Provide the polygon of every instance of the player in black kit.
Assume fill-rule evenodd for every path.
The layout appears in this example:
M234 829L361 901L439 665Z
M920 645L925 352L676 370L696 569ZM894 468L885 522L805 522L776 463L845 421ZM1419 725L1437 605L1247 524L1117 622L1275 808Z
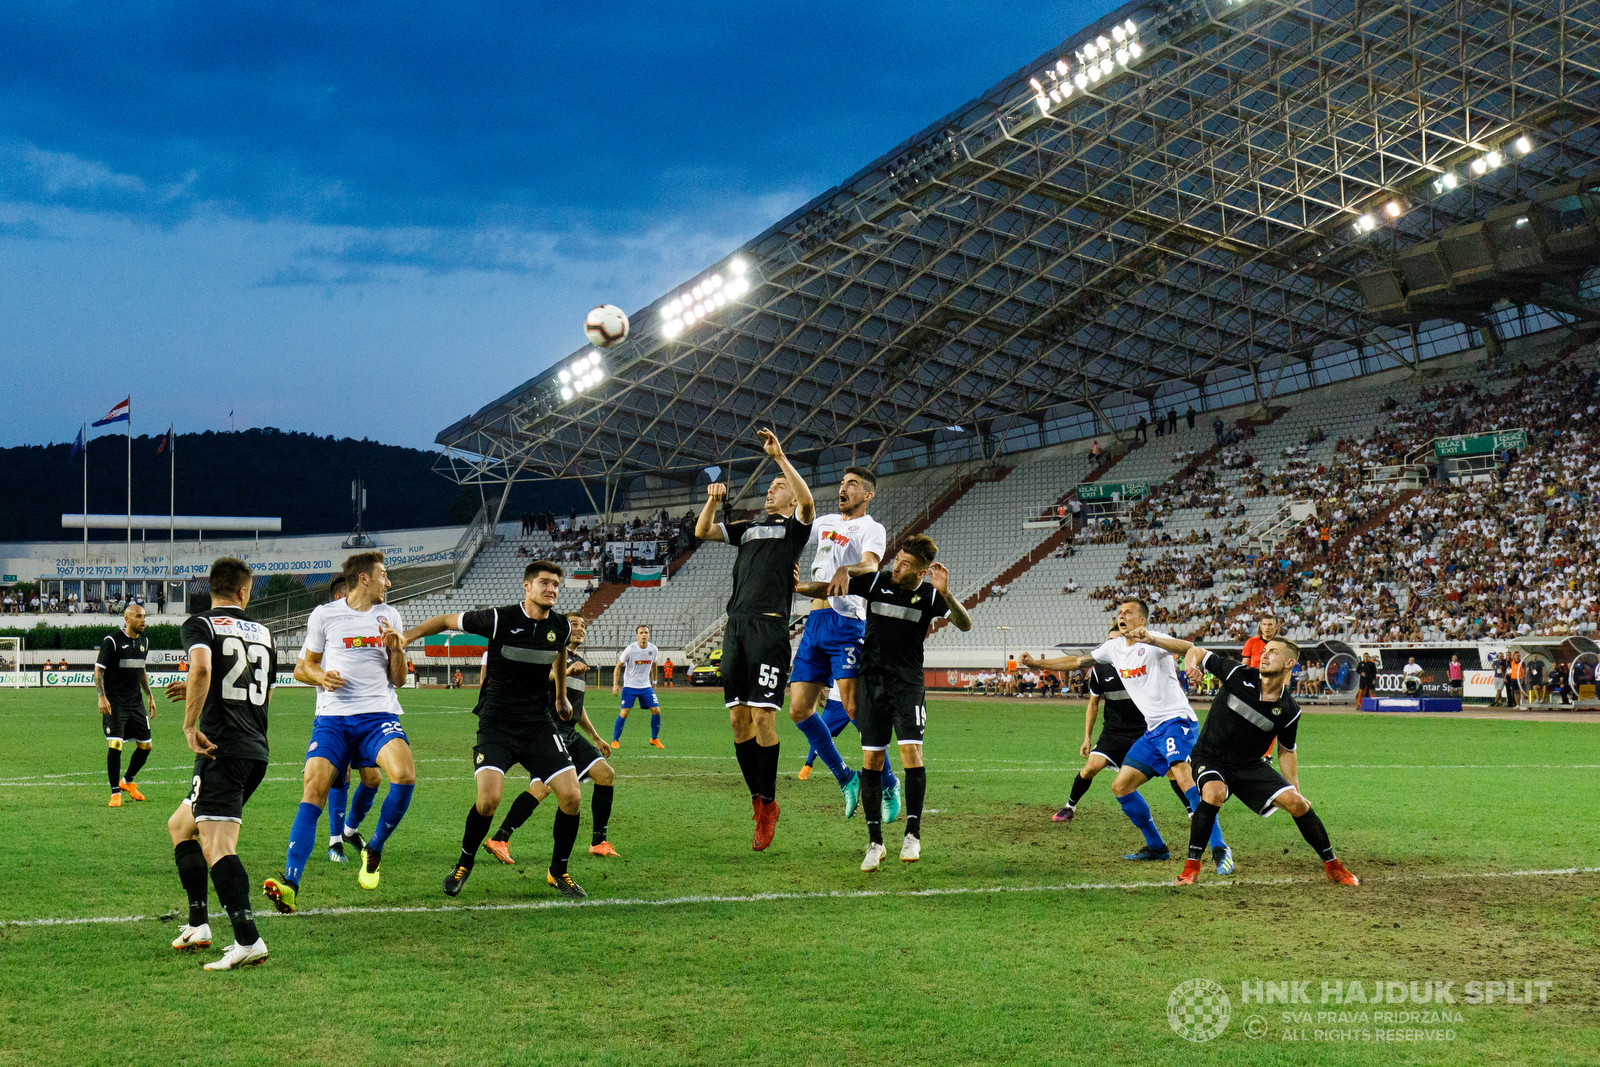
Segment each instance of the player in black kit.
M1147 723L1126 690L1117 669L1109 664L1095 663L1088 671L1088 687L1091 694L1085 713L1085 736L1079 752L1087 760L1073 780L1068 802L1051 817L1054 822L1067 822L1073 819L1077 805L1099 771L1109 766L1119 771L1127 750L1146 732ZM1098 740L1091 743L1090 736L1100 707L1104 709L1103 725ZM1169 773L1168 780L1187 814L1189 806L1181 788ZM1120 623L1112 623L1108 637L1122 636Z
M148 638L145 634L146 614L142 605L130 604L124 611L122 628L106 635L101 644L94 670L99 709L107 742L107 771L111 793L109 807L120 807L124 791L137 802L146 799L134 783L137 774L148 758L152 747L150 723L157 711L146 673ZM121 771L123 745L130 740L137 746L125 777Z
M1177 883L1193 885L1219 808L1231 794L1265 818L1280 808L1290 814L1303 836L1323 861L1328 879L1355 887L1360 881L1336 858L1326 828L1298 789L1297 732L1301 710L1287 687L1299 650L1297 644L1279 637L1268 642L1261 655L1259 670L1186 641L1140 630L1132 638L1183 656L1193 682L1208 670L1221 684L1190 756L1201 799L1192 816L1188 857ZM1281 774L1262 756L1276 739Z
M553 611L564 572L558 564L537 559L525 567L524 601L502 607L433 617L402 635L402 646L450 628L489 638L487 661L478 705L479 725L473 754L477 800L467 814L460 858L443 884L445 894L456 897L471 872L478 848L489 831L502 795L506 772L519 762L536 782L543 782L557 796L559 809L553 823L553 851L546 882L568 898L583 898L587 893L570 878L567 867L579 827L580 788L578 774L561 736L561 727L573 713L566 694L566 649L572 629L566 616Z
M252 573L247 563L226 556L215 561L209 576L211 608L187 619L180 632L189 663L185 683L168 687L169 696L185 699L184 735L196 757L191 791L168 821L178 872L189 902L189 918L172 947L190 951L211 944L207 907L207 874L232 923L235 940L220 959L204 965L206 970L227 970L261 963L268 955L250 907L250 880L236 852L244 806L262 781L268 765L268 704L277 666L272 635L266 627L247 618L245 611L251 592Z
M567 653L566 692L573 711L572 720L556 723L581 782L586 778L594 784L591 800L592 830L591 855L617 858L618 854L607 839L609 819L614 800L615 772L604 754L611 750L587 715L584 705L587 683L586 674L593 669L580 650L586 634L586 621L580 614L567 614L572 629ZM482 846L504 864L515 864L509 850L509 840L551 791L543 782L531 781L527 789L517 795L500 827Z
M900 858L906 863L920 860L920 822L926 791L926 773L922 753L926 713L923 649L929 627L935 619L946 617L961 631L971 630L971 619L963 605L949 593L949 570L934 561L938 548L931 538L921 534L910 537L896 555L889 570L855 576L849 582L849 594L864 598L867 612L856 720L862 736L861 806L867 822L869 844L861 869L866 872L876 871L887 852L882 839L882 775L891 734L898 740L905 780L907 820ZM807 596L826 596L826 583L805 583L797 590Z
M726 495L725 484L709 484L707 500L697 520L695 534L700 540L725 541L737 547L720 668L738 762L750 792L756 825L751 847L759 852L770 845L780 812L774 796L780 748L773 715L781 708L790 664L789 624L799 558L808 540L815 513L812 492L786 457L776 436L768 428L757 431L765 454L775 460L782 473L769 484L765 500L765 515L759 522L715 522L717 508Z

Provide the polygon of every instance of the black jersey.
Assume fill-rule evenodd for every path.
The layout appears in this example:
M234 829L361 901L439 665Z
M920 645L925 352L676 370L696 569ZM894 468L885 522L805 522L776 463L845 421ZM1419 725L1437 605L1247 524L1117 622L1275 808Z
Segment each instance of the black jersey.
M570 621L562 614L552 610L544 619L533 619L521 603L461 613L462 630L489 639L488 658L477 709L482 723L514 728L554 721L555 693L552 669L570 637Z
M106 635L101 644L95 665L103 670L105 694L110 702L141 704L141 692L144 685L148 638L144 634L131 638L123 629L119 628Z
M1377 665L1369 661L1363 661L1358 667L1357 672L1363 686L1370 689L1375 686L1377 674Z
M864 597L867 610L862 661L864 674L893 678L920 686L924 684L923 661L924 644L930 623L949 614L949 606L932 584L925 581L913 589L904 589L892 582L890 570L852 577L849 586L849 594Z
M269 758L267 735L269 693L276 675L277 661L271 633L266 626L248 619L240 608L225 606L189 617L181 630L183 645L192 658L194 648L204 646L210 650L211 664L210 686L197 729L216 746L215 757L265 760Z
M1294 751L1296 744L1298 720L1301 710L1286 686L1275 701L1264 701L1261 696L1261 678L1259 670L1213 652L1208 652L1203 661L1204 668L1219 680L1220 687L1191 754L1191 762L1224 766L1247 764L1259 761L1275 738L1281 751Z
M725 539L739 550L733 567L733 589L726 608L728 615L749 614L777 615L788 619L791 609L798 561L810 537L811 525L791 516L769 514L757 522L734 522L720 525Z
M1100 696L1103 708L1102 721L1104 731L1116 734L1143 735L1147 729L1146 721L1124 686L1118 669L1112 665L1096 663L1088 673L1088 687L1090 692Z
M573 692L584 693L587 688L587 672L580 669L590 666L585 658L578 649L568 649L568 662L566 678L566 687L569 693Z

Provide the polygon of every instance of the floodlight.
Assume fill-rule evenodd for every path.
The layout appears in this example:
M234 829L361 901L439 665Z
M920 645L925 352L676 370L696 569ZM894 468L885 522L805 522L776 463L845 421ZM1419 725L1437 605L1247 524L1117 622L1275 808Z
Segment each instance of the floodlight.
M1504 161L1504 157L1502 153L1497 150L1492 150L1486 155L1485 159L1490 169L1498 168Z
M1110 43L1105 36L1102 35L1097 37L1095 43L1101 52L1107 52L1110 48Z
M1128 50L1132 58L1137 59L1141 56L1143 50L1141 45L1137 40L1130 42Z
M1030 86L1034 89L1036 94L1043 92L1043 88L1037 77L1030 77L1029 82Z
M573 388L564 386L560 391L561 399L564 401L571 401L575 395Z
M1364 231L1372 231L1376 226L1376 220L1371 214L1360 216L1357 226Z
M717 307L721 307L725 305L728 300L723 292L717 292L713 298Z
M1453 172L1447 172L1441 180L1446 189L1456 189L1460 181Z
M730 296L734 297L745 294L749 289L749 283L744 277L734 279L729 285L728 290Z
M1094 43L1090 43L1085 45L1083 52L1086 59L1094 59L1098 55L1098 51Z
M1056 103L1060 103L1063 99L1061 90L1058 88L1052 88L1049 95L1050 100Z
M662 328L662 334L669 339L676 337L682 331L682 320L677 318L672 318L666 322Z
M1102 76L1098 65L1094 65L1089 68L1089 80L1094 83L1098 82Z
M1130 52L1125 48L1119 48L1115 53L1114 57L1117 63L1124 67L1128 65L1130 58Z
M1486 159L1480 158L1471 163L1470 168L1473 173L1480 176L1486 173L1488 167Z
M747 264L742 258L736 257L730 263L730 268L732 272L738 275L743 275L747 269Z
M704 290L702 285L696 285L691 289L691 294L696 301L698 301L702 298Z
M1063 82L1060 87L1061 96L1063 101L1070 97L1073 91L1071 83L1067 82Z
M1123 24L1127 32L1131 35L1137 32L1137 26L1133 19L1130 18Z
M1519 154L1525 155L1531 152L1533 147L1531 140L1526 135L1517 137L1513 143L1516 150Z
M720 289L724 283L724 280L720 274L713 274L709 281L709 283L712 289Z
M1119 43L1125 42L1127 37L1127 32L1120 23L1112 28L1112 35L1115 41Z
M1397 200L1391 200L1385 205L1384 210L1391 218L1398 218L1402 213L1402 206Z
M561 383L566 383L570 381L572 376L570 371L564 368L559 371L558 378Z
M1055 68L1058 75L1065 75L1068 70L1068 66L1063 59L1058 59L1055 65Z
M1108 76L1115 70L1113 60L1108 56L1100 62L1100 69L1102 74Z
M1089 82L1089 78L1083 71L1079 71L1073 78L1074 84L1081 90L1086 88Z

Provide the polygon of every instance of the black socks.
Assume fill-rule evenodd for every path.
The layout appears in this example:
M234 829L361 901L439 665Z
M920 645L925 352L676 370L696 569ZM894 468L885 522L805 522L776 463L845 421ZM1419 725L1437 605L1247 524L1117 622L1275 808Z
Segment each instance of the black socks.
M492 816L480 813L475 804L467 814L462 842L462 851L459 865L470 868L474 865L476 851L487 834L492 824Z
M863 768L860 772L860 788L859 803L864 815L869 835L869 843L883 844L882 825L882 771ZM909 772L907 778L909 795Z
M776 780L778 771L780 745L775 743L772 747L764 747L757 744L754 757L759 774L757 783L759 796L767 804L775 801Z
M741 742L735 742L734 746L737 762L753 800L761 796L761 779L758 762L760 758L758 755L759 747L753 737Z
M540 801L524 790L514 799L499 829L494 835L494 840L504 842L508 841L514 832L524 824L538 805Z
M152 749L136 747L128 767L126 774L122 776L124 781L133 782L137 774L146 762Z
M1324 825L1313 809L1308 811L1303 815L1294 817L1294 821L1307 842L1317 853L1324 862L1333 860L1335 856L1329 837Z
M553 822L553 851L549 872L558 876L567 873L568 863L579 830L580 818L578 814L568 814L558 809Z
M120 749L108 747L107 752L107 770L110 788L113 793L118 792L121 779L121 753Z
M1067 806L1074 808L1092 785L1092 779L1086 779L1080 774L1074 778Z
M1168 778L1167 780L1173 791L1179 800L1185 812L1190 812L1190 806L1185 792L1174 779Z
M614 798L614 786L595 785L593 789L592 804L592 845L597 846L607 840L607 829Z
M254 945L260 938L249 901L250 883L244 867L236 854L221 857L210 869L211 879L219 900L229 916L233 928L235 942L246 947Z
M926 793L926 767L915 767L903 769L906 786L906 806L907 810L906 835L920 838L920 821Z
M1220 809L1202 799L1195 808L1191 817L1187 859L1196 861L1203 860L1218 813Z
M174 855L179 877L188 901L189 913L188 925L192 927L208 924L208 904L209 872L201 846L197 840L186 840L174 846Z

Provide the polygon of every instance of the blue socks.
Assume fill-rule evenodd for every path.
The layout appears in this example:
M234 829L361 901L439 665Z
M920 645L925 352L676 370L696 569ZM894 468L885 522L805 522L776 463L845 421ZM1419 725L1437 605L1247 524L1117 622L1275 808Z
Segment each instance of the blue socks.
M348 806L348 786L340 788L331 788L328 795L328 809L330 828L330 839L342 838L345 825L345 817Z
M661 718L659 712L653 712L651 718L651 736L652 740L658 739L660 730Z
M1149 806L1141 795L1135 791L1117 799L1119 803L1134 826L1140 830L1149 846L1156 849L1167 848L1156 827Z
M620 715L616 719L614 724L613 741L619 741L623 731L626 721L624 717Z
M358 782L353 794L349 813L345 821L346 829L353 830L358 828L374 802L377 792L377 787Z
M1220 820L1215 820L1212 825L1210 836L1210 848L1226 848L1220 827ZM1197 810L1201 800L1201 794L1198 786L1191 786L1184 794L1190 808L1191 812Z
M323 809L317 805L301 801L290 831L285 864L285 880L298 889L303 871L317 841L317 828Z
M882 791L888 792L898 787L899 782L893 772L891 764L886 754L885 765L881 772Z
M829 731L819 714L814 713L796 725L807 738L812 748L834 775L838 783L843 786L849 782L853 773L846 767Z
M415 785L391 783L380 812L378 827L366 844L371 852L381 852L388 838L401 821L409 805Z

